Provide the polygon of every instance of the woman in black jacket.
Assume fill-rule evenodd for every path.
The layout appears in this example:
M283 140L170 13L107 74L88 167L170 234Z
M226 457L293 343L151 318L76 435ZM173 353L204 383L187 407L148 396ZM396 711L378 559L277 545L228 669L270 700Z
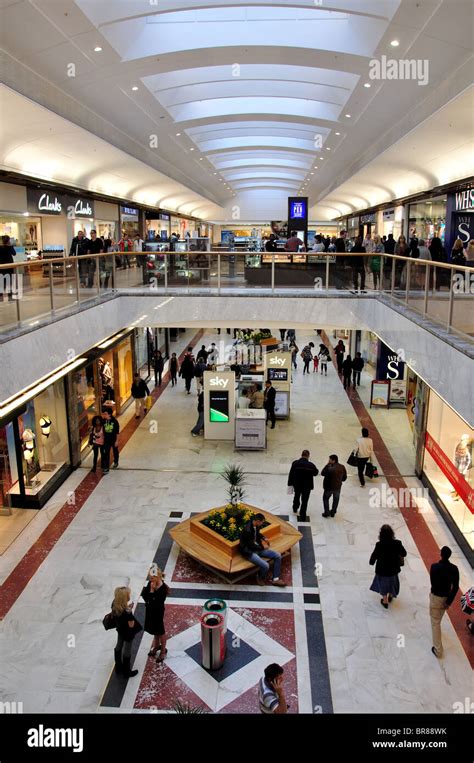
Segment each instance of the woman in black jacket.
M145 602L146 609L144 629L148 633L154 636L148 657L154 657L160 647L160 653L155 661L162 662L167 654L166 643L167 639L164 624L164 617L165 601L170 592L168 586L164 583L162 570L154 565L149 572L149 581L146 586L142 589L141 596Z
M130 600L131 592L128 587L120 587L115 589L114 598L112 605L112 611L118 636L116 646L114 652L116 673L123 674L126 678L136 676L139 670L130 670L131 648L133 639L137 633L143 629L132 613L133 604Z
M398 596L400 589L400 585L398 575L407 553L401 542L395 538L394 532L390 525L383 525L380 530L379 535L379 539L370 558L369 563L371 565L375 564L375 576L369 589L382 595L381 604L386 610L391 601Z

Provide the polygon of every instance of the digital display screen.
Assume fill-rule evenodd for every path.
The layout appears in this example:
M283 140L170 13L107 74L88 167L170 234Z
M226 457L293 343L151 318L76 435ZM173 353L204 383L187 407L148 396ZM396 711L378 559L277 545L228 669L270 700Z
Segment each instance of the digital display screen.
M290 220L306 220L307 215L306 212L306 200L300 199L302 200L292 201L290 203Z
M271 381L280 381L284 382L288 381L288 369L277 369L270 368L268 371L268 379Z
M225 423L229 422L229 395L228 391L210 391L209 396L209 418L210 422L221 423Z

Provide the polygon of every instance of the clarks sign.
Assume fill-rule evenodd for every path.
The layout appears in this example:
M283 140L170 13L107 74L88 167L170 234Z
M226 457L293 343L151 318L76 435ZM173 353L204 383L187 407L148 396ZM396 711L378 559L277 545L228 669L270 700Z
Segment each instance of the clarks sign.
M27 189L28 211L33 214L52 215L60 215L65 213L65 201L64 197L59 196L55 193L51 191L46 191L39 189Z
M80 198L73 198L68 208L68 213L70 208L72 208L74 218L75 217L85 217L94 218L94 202Z

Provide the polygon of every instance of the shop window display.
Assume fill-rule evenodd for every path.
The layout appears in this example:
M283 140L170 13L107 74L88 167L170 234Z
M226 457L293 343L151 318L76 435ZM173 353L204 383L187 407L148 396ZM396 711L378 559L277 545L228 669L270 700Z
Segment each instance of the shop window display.
M113 369L113 353L111 350L98 360L98 367L100 391L101 407L102 411L106 406L115 406L114 376Z
M17 461L16 457L14 437L13 424L9 422L6 426L0 427L0 506L10 506L10 500L9 495L13 485L18 481Z
M92 423L92 419L98 412L98 403L94 377L94 364L90 363L84 368L76 372L74 380L76 394L78 423L81 451L88 445L89 433Z
M424 461L424 471L434 489L468 543L470 548L474 549L474 489L473 456L474 431L437 395L431 390L428 414Z
M118 373L119 385L119 396L120 410L122 410L124 405L131 397L131 387L133 380L133 367L132 354L131 337L129 337L119 344L117 350Z

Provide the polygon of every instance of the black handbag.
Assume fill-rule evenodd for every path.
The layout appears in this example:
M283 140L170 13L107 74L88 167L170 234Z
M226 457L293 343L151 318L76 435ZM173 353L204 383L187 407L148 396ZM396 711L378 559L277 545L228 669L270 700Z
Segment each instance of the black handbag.
M379 474L375 475L377 471L375 466L371 462L367 462L365 468L365 474L369 479L373 479L373 478Z
M358 461L357 457L354 452L352 452L349 457L347 461L347 464L354 467L358 466Z
M103 619L103 625L105 630L108 630L113 629L116 627L116 623L115 618L112 612L109 612Z

